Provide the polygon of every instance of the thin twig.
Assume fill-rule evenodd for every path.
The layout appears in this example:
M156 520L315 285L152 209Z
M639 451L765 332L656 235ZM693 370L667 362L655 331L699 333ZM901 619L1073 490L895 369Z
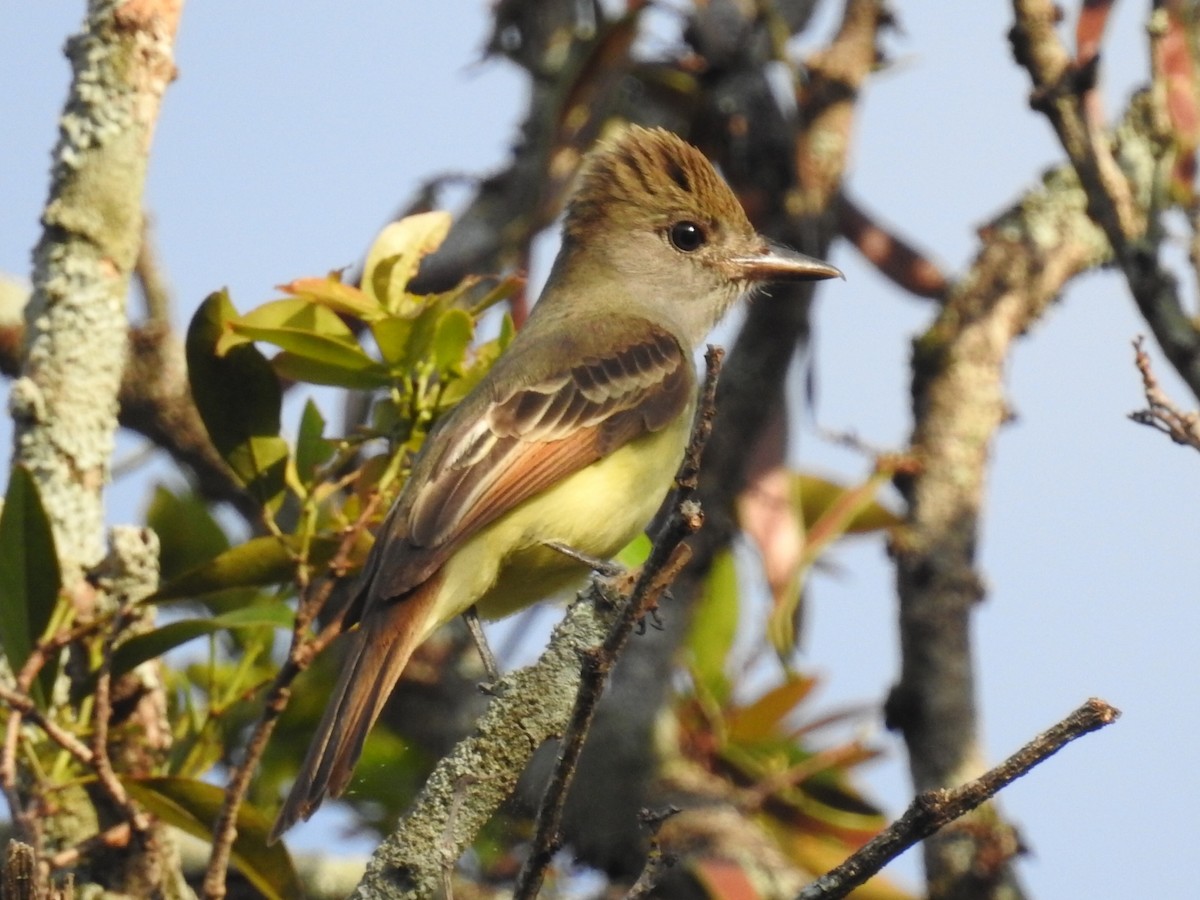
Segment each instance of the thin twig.
M799 894L797 900L834 900L845 896L854 888L864 883L895 857L957 818L974 809L1011 783L1076 739L1110 724L1119 717L1120 711L1102 700L1093 697L1053 727L1039 735L1002 763L979 777L956 788L926 791L917 796L900 818L838 866L812 883Z
M146 214L143 220L141 240L133 274L142 295L147 319L154 322L169 323L171 315L171 291L161 267L154 232L154 220L150 214Z
M1133 342L1135 350L1135 363L1141 375L1147 408L1130 413L1129 417L1132 421L1152 428L1169 436L1174 442L1200 450L1200 412L1182 412L1171 400L1162 388L1153 372L1150 358L1144 347L1144 337L1138 336Z
M699 530L704 518L697 503L691 498L698 485L699 465L715 411L715 390L724 351L711 345L706 355L707 372L690 439L671 500L671 514L657 536L652 549L602 646L584 656L581 681L568 727L564 733L557 761L539 807L532 849L519 874L513 896L519 900L531 900L538 895L546 870L559 846L559 829L568 791L576 772L578 761L608 675L636 626L653 608L690 558L690 550L682 541Z
M670 806L664 809L655 811L642 809L639 815L639 823L650 832L650 837L647 857L637 879L625 896L624 900L641 900L652 895L655 888L665 872L675 864L676 859L674 855L663 850L658 839L658 834L662 826L667 820L680 812L678 807Z
M28 694L0 684L0 700L14 712L9 721L20 717L39 727L48 737L83 765L90 767L93 763L93 755L91 749L72 734L51 720L44 717L33 700Z
M78 865L80 861L89 857L97 850L102 850L126 847L135 833L129 822L121 822L80 842L73 846L60 851L49 858L48 863L51 870L60 870Z
M150 826L150 819L130 798L116 775L108 750L108 728L113 713L111 699L111 670L116 641L126 622L126 610L120 609L103 638L101 660L93 700L92 733L91 747L93 757L91 767L102 790L134 830L138 832L145 832Z
M226 895L226 877L233 845L237 835L237 817L253 776L280 716L286 708L290 699L292 683L341 632L344 608L314 636L309 635L308 626L319 614L332 592L335 579L327 578L307 597L302 599L298 608L288 657L270 686L262 711L247 744L242 761L234 770L227 786L221 810L214 824L212 849L203 882L203 896L208 900L220 900ZM381 495L376 493L368 500L354 524L346 530L336 554L329 564L329 572L344 572L359 536L373 516L381 500Z

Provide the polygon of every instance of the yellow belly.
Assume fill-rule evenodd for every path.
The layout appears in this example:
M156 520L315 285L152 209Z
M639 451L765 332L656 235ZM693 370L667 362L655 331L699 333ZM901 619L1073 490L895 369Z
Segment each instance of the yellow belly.
M484 618L496 619L581 583L587 572L585 565L543 545L548 541L557 541L590 556L606 559L616 554L647 526L672 484L689 434L692 416L690 410L675 423L660 432L639 438L528 500L465 542L446 564L433 623L445 622L475 604Z

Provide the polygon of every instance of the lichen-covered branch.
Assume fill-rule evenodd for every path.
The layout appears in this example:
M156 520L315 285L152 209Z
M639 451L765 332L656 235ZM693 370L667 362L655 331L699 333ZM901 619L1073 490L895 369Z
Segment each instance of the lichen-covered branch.
M1109 250L1104 235L1088 216L1086 196L1072 167L1064 166L1046 175L1044 183L982 230L983 244L968 272L952 290L941 313L930 328L914 342L912 451L920 467L916 475L897 480L908 503L907 525L893 542L900 607L902 670L887 707L889 725L904 733L914 787L918 792L957 786L986 768L979 745L969 618L986 590L975 560L992 441L1009 414L1003 387L1004 371L1013 342L1042 315L1071 278L1108 260ZM924 846L930 897L1020 897L1007 858L1017 848L1009 830L990 813L977 814L979 828L934 836Z
M142 235L142 198L149 150L162 96L174 75L173 44L182 4L179 0L91 0L83 30L67 42L74 75L53 157L50 193L43 215L43 233L34 251L33 290L26 312L25 356L20 377L12 387L16 461L33 471L54 526L66 585L104 557L102 491L107 480L116 427L117 395L126 356L126 298Z
M257 523L261 511L238 482L214 447L195 406L188 381L182 343L168 321L156 315L142 324L130 327L126 342L127 354L118 395L120 426L146 438L192 475L197 493L209 502L229 502L248 521ZM0 374L16 378L20 373L25 330L20 314L28 302L28 293L14 284L0 305ZM162 294L156 291L154 302L161 303Z
M149 151L162 97L174 75L173 48L183 0L90 0L82 30L66 43L73 76L53 154L49 196L42 215L43 231L33 254L32 291L25 309L24 354L10 397L15 437L14 461L33 474L54 534L63 587L77 621L105 620L112 630L103 636L103 656L108 661L117 642L146 623L141 614L128 611L158 586L158 544L153 535L140 529L117 529L106 546L103 503L117 424L118 395L127 353L126 297L142 237L142 199ZM144 817L126 795L117 773L150 773L160 764L171 741L165 697L157 670L151 664L112 680L103 665L97 703L89 704L93 781L64 788L42 806L47 853L74 846L119 821L130 825L130 840L73 866L75 880L131 896L179 897L186 892L173 843L162 827ZM112 701L119 687L138 702L125 705L119 716ZM25 778L22 788L45 792L45 781ZM9 709L10 734L23 713ZM38 877L44 878L49 866L42 860ZM76 648L82 661L92 648ZM76 666L73 673L85 677L86 666Z
M1183 307L1177 278L1163 266L1159 255L1163 232L1156 221L1159 206L1165 204L1164 163L1176 151L1162 102L1162 91L1159 86L1136 97L1114 141L1089 122L1084 99L1095 73L1094 67L1076 67L1055 31L1059 15L1057 6L1049 0L1013 0L1015 23L1010 35L1015 59L1028 70L1033 84L1031 105L1047 116L1078 175L1088 200L1089 213L1111 243L1113 256L1125 276L1135 302L1165 354L1196 397L1200 399L1200 329ZM1162 21L1151 23L1151 35L1162 28ZM1155 16L1169 14L1163 7Z

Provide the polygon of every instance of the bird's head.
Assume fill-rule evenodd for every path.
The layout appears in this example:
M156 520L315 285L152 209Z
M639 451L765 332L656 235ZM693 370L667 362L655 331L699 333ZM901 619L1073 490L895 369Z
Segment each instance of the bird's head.
M632 126L593 152L585 164L564 221L565 253L593 272L607 271L630 289L632 301L665 309L693 342L698 344L738 296L765 282L823 279L842 275L833 265L774 246L754 230L736 196L700 151L669 131Z

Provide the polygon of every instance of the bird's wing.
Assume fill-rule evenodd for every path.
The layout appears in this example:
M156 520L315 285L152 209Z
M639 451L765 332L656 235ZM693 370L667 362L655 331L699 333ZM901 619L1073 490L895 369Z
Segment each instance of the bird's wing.
M413 476L422 480L408 487L377 537L378 551L368 565L370 582L360 604L402 597L436 570L461 542L526 500L641 435L659 431L680 416L691 402L695 379L691 360L671 334L646 322L636 337L614 350L581 354L575 364L558 373L533 380L483 405L479 414L450 423L436 435L432 458L423 462Z

